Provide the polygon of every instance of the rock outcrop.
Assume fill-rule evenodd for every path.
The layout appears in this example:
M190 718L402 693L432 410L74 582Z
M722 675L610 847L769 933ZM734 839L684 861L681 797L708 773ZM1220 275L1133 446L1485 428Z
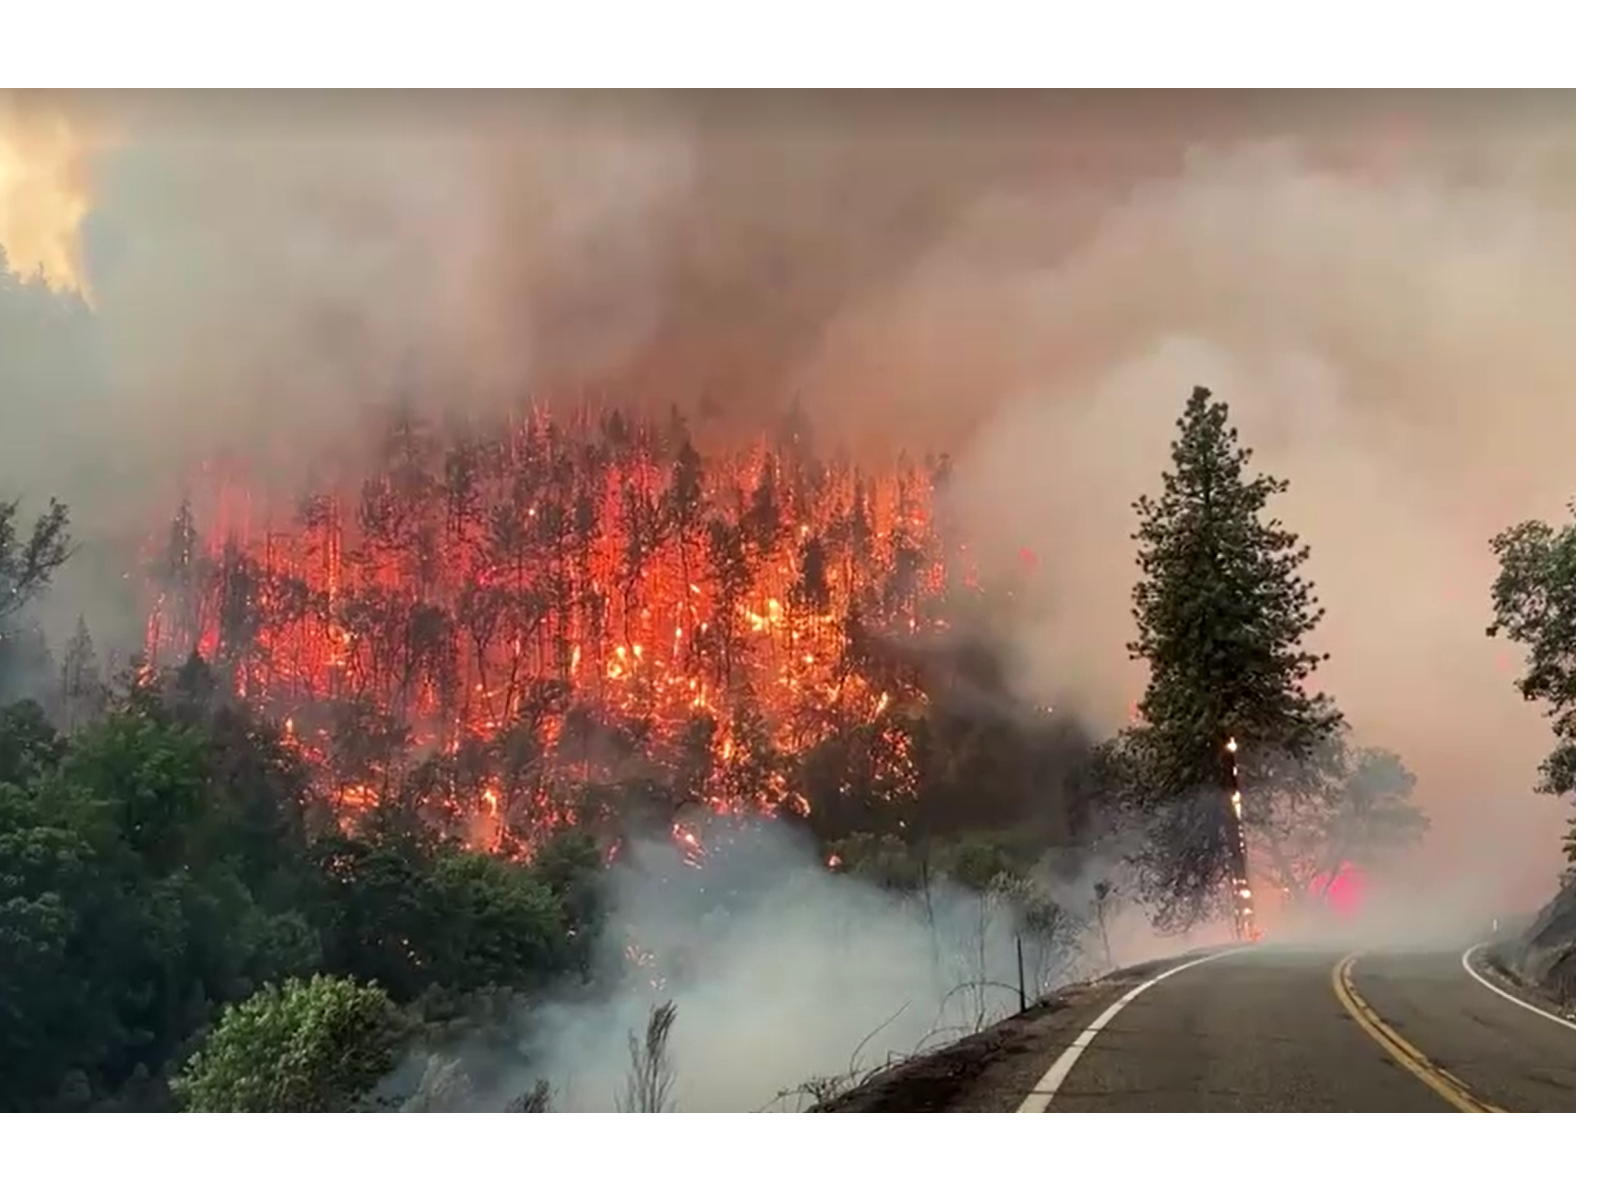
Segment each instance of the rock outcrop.
M1540 912L1522 935L1497 948L1496 957L1502 967L1520 980L1565 1008L1574 1008L1576 999L1576 880L1564 886L1552 901Z

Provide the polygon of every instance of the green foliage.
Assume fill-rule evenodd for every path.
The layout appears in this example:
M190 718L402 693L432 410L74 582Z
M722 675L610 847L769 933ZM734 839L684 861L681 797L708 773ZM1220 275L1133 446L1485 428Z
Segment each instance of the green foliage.
M276 732L222 701L200 701L211 689L192 669L184 679L118 697L106 714L63 739L32 703L0 708L0 1108L162 1104L159 1081L222 1007L250 995L263 984L328 971L374 980L402 1002L444 989L459 994L490 986L536 987L590 968L605 914L599 847L577 834L556 838L532 864L519 864L400 833L306 838L310 801L299 768Z
M1490 637L1502 635L1526 648L1527 671L1516 683L1525 700L1542 702L1558 744L1541 766L1539 790L1556 796L1571 793L1576 789L1577 754L1576 750L1577 558L1575 511L1574 520L1557 529L1541 521L1526 521L1502 532L1490 542L1501 567L1492 587L1494 620L1487 630ZM1575 857L1575 839L1568 838L1569 857Z
M1012 890L1037 856L1037 847L1019 847L997 837L977 834L918 842L914 847L901 837L887 834L857 833L830 843L828 849L837 869L895 892L907 892L926 887L936 880L948 881L975 893Z
M1252 455L1229 422L1229 409L1203 388L1195 388L1181 417L1161 495L1137 500L1140 579L1132 594L1138 635L1128 648L1151 672L1138 712L1142 722L1121 742L1121 769L1154 820L1152 842L1141 859L1161 924L1185 926L1209 911L1233 868L1237 838L1227 796L1229 777L1223 746L1232 736L1244 747L1302 758L1341 720L1328 696L1307 691L1310 677L1324 657L1301 648L1323 617L1311 585L1299 576L1310 551L1264 509L1288 484L1272 477L1245 473Z
M1345 848L1342 857L1368 862L1375 856L1417 842L1430 826L1427 817L1409 802L1417 780L1395 752L1375 747L1360 747L1354 751L1337 800L1329 840Z
M238 822L238 795L215 768L230 760L214 729L178 722L161 712L125 707L66 741L42 733L36 713L23 706L0 714L0 756L8 777L0 804L0 1001L7 1011L6 1034L0 1041L0 1103L25 1105L53 1093L70 1072L82 1073L95 1096L116 1092L137 1070L154 1077L217 1004L247 995L260 981L317 965L317 937L305 915L294 907L309 875L294 876L295 849L284 826L275 851L266 845L267 827Z
M525 865L453 847L427 848L397 840L371 842L337 836L317 846L325 882L323 906L329 965L342 972L373 979L398 1000L408 1001L439 984L466 991L501 985L532 987L586 967L594 932L574 932L573 917L599 913L598 852L574 839L555 843L553 859ZM547 879L566 887L555 891Z
M66 561L73 548L68 534L69 519L66 507L53 498L25 533L18 520L19 502L12 500L0 500L0 625L46 588L54 571Z
M0 708L0 783L23 784L35 778L58 761L65 748L65 742L57 734L42 708L34 701L25 701Z
M68 535L69 519L66 507L52 498L43 512L37 515L30 526L19 518L20 502L0 498L0 705L28 696L32 688L46 681L56 672L49 646L37 624L25 619L24 608L47 589L53 572L72 554L74 546ZM6 301L8 276L0 254L0 302ZM9 352L0 356L0 393L5 393L5 360L11 357ZM0 303L0 329L6 324L5 303Z
M429 873L428 887L436 918L428 931L432 954L425 958L436 977L449 980L454 987L470 990L502 983L532 985L552 979L563 968L562 951L566 930L558 898L525 866L479 853L451 850L440 856Z
M281 985L268 984L244 1002L230 1006L173 1083L174 1092L187 1110L201 1112L331 1112L351 1110L395 1065L406 1025L400 1011L379 987L321 974Z
M903 839L896 836L859 832L829 843L830 857L837 869L896 892L908 892L923 885L928 880L930 867L925 855L914 855Z
M102 891L95 878L93 849L79 832L52 816L44 795L7 783L0 783L0 1107L24 1107L31 1098L51 1096L84 1050L105 1033L111 1015L92 1002L90 981L75 960L83 940L85 922L95 914Z
M980 835L920 843L913 847L897 836L859 833L832 843L828 848L834 869L882 887L932 911L932 890L939 885L954 885L980 897L980 908L1007 913L1013 930L1023 938L1033 961L1034 990L1043 987L1046 963L1062 936L1074 937L1082 924L1036 882L1030 871L1039 857L1039 845Z
M994 888L998 882L1012 876L1013 865L1001 847L991 839L962 839L949 849L945 864L949 877L962 886L981 893Z
M558 899L563 923L563 948L557 955L560 969L571 970L587 980L591 974L599 940L608 914L603 875L604 863L599 844L592 836L569 830L558 834L540 849L532 865L534 879Z

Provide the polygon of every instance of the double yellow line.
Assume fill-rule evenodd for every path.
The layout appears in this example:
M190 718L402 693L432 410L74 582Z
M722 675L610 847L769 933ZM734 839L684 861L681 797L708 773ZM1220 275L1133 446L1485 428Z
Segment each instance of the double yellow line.
M1357 1024L1397 1062L1458 1110L1471 1113L1500 1113L1504 1110L1474 1097L1463 1082L1425 1056L1379 1017L1354 988L1351 973L1357 954L1350 954L1334 967L1332 982L1335 993Z

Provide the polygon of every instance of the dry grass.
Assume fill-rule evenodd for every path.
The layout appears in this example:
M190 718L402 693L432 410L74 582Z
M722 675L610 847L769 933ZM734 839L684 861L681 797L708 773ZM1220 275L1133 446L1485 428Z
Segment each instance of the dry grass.
M626 1112L665 1112L671 1109L671 1095L676 1079L676 1072L671 1061L668 1042L677 1014L676 1005L671 1001L651 1007L642 1043L635 1031L629 1031L630 1067L625 1096L619 1104L619 1110Z

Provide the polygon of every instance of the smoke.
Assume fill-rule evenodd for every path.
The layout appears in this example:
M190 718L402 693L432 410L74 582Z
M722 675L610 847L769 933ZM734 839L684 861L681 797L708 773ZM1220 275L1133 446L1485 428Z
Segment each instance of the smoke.
M947 449L958 464L953 509L973 544L998 565L1034 555L1006 646L1016 685L1041 702L1071 705L1107 730L1124 719L1140 678L1128 661L1131 499L1156 485L1181 400L1199 382L1231 404L1260 466L1293 482L1278 511L1314 548L1309 568L1330 611L1316 644L1334 655L1322 674L1364 741L1397 750L1414 772L1434 830L1412 872L1445 897L1459 881L1531 907L1554 881L1564 806L1529 794L1549 730L1513 690L1514 652L1485 638L1492 533L1525 516L1557 517L1573 489L1575 112L1571 94L819 98L355 99L29 100L82 132L78 151L45 158L90 185L77 254L95 304L27 388L0 393L0 477L73 499L86 529L135 512L198 458L225 449L291 474L348 433L366 407L403 396L444 413L491 413L530 395L679 406L707 427L759 427L798 398L827 438L866 454ZM46 228L73 226L68 198Z
M81 292L87 291L78 228L90 206L86 176L87 145L85 131L56 111L36 108L0 93L0 247L4 247L14 269L26 277L39 272L59 287Z
M545 1078L562 1111L612 1111L622 1103L630 1067L629 1032L643 1038L650 1006L672 1001L678 1011L669 1042L675 1108L701 1113L804 1107L795 1090L808 1082L858 1076L913 1052L935 1048L1014 1013L1018 1006L1017 923L1002 899L939 880L911 894L896 894L820 866L815 848L793 830L765 822L710 832L714 849L699 870L684 866L679 847L661 841L640 842L631 862L607 872L615 911L609 927L617 952L628 946L641 963L628 983L603 997L545 1004L523 1017L517 1037L526 1066L471 1039L441 1052L460 1059L472 1078L475 1105L496 1109ZM1088 891L1058 894L1071 923L1042 933L1025 931L1021 984L1028 997L1106 969L1098 926L1091 928ZM1124 963L1182 949L1169 940L1155 950L1140 919L1113 910L1108 941ZM411 1063L399 1091L421 1074L421 1063Z

